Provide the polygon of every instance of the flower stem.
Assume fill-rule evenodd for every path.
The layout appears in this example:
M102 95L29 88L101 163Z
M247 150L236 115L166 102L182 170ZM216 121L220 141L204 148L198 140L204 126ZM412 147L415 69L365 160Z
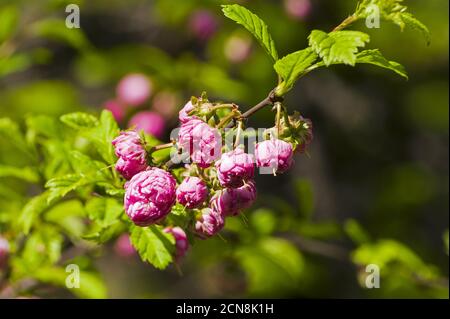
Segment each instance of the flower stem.
M174 144L174 142L170 142L168 143L162 144L151 147L150 152L153 152L168 148L172 147Z
M240 119L238 122L237 129L236 137L234 147L235 148L239 145L240 141L240 139L243 123Z
M358 16L354 14L349 16L344 20L337 26L332 30L332 32L339 31L347 27L351 24L357 20L358 20Z

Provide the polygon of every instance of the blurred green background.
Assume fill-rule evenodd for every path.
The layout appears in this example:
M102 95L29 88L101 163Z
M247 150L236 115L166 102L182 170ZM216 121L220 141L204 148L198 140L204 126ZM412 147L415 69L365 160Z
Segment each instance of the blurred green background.
M118 256L111 245L95 254L95 262L107 285L110 297L138 298L205 297L379 297L448 298L449 151L448 115L448 0L410 1L405 2L411 12L429 27L433 39L429 47L417 33L383 22L380 29L367 29L361 21L355 27L371 35L370 48L380 48L386 58L401 62L409 73L409 81L372 66L338 66L313 72L301 80L287 97L286 104L290 111L297 110L314 122L314 139L307 156L298 157L292 171L282 176L257 175L259 196L256 205L246 213L247 220L230 219L223 234L227 242L217 238L200 242L191 249L181 266L182 276L172 267L162 272L142 263L137 256L125 258ZM166 138L177 123L177 112L191 96L207 91L210 100L234 101L244 110L263 99L277 82L271 62L247 32L221 15L220 5L228 1L202 0L80 0L0 1L0 117L9 117L23 124L28 114L59 115L76 110L98 112L107 100L114 98L116 84L126 74L138 72L148 75L153 84L152 97L142 108L161 113L167 121ZM282 55L306 47L308 33L313 29L330 30L353 11L357 1L309 0L301 12L293 13L286 1L254 0L237 2L246 6L266 21ZM364 289L365 266L371 262L381 266L381 289ZM0 177L0 211L8 205L7 192L12 187L22 190L24 199L30 191L13 179ZM0 139L0 163L19 166L23 160L7 141ZM65 28L65 5L77 3L81 11L81 29ZM269 127L274 115L267 109L259 113L248 122L252 127ZM210 32L197 32L192 24L199 12L208 17ZM35 294L47 297L72 297L67 291L47 287ZM126 129L127 114L121 125Z

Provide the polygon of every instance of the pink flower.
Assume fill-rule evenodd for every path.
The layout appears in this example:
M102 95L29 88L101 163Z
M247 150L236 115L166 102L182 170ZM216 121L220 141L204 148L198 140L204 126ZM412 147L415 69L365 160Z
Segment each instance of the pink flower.
M206 199L208 195L208 189L205 183L199 177L186 177L183 181L178 187L176 193L177 199L179 203L188 208L192 209L200 206Z
M0 237L0 270L4 267L5 267L9 256L10 248L9 242L4 238L2 237Z
M254 181L247 181L246 184L238 188L228 188L224 189L217 193L212 197L210 205L213 210L219 212L223 215L228 216L234 216L238 214L243 210L249 208L253 204L256 199L257 193L256 186Z
M186 234L182 228L178 227L168 227L164 229L164 232L172 234L175 239L175 245L176 249L175 256L175 261L177 262L181 260L185 255L189 247L189 243Z
M185 105L179 112L179 119L180 123L185 123L192 119L192 116L188 116L190 115L188 113L194 109L194 106L193 106L191 101L190 101L185 104Z
M130 74L121 79L116 89L117 97L118 95L119 100L127 105L133 106L137 106L142 104L149 98L152 89L152 85L148 78L145 75L136 73L137 74Z
M146 133L154 136L159 139L162 138L165 130L165 121L162 116L154 112L148 111L143 111L136 114L132 117L128 123L129 127L133 127L137 130L142 130Z
M308 16L311 11L311 4L310 0L285 0L284 2L284 6L287 13L292 17L300 20Z
M117 122L121 122L124 118L125 116L125 112L124 108L118 101L114 100L109 100L104 103L103 108L110 111Z
M195 227L196 233L201 239L205 239L214 235L218 233L224 226L225 221L222 214L210 208L206 208L202 210L202 216L196 222Z
M255 152L256 162L258 167L270 168L274 173L282 173L289 169L293 162L292 155L293 157L293 150L291 144L281 140L277 139L272 139L261 142L256 145Z
M205 168L211 165L216 159L220 157L221 151L221 136L217 129L211 127L206 123L198 119L191 119L191 120L181 125L178 135L179 139L178 143L184 150L190 154L192 161L202 168Z
M124 201L125 212L134 223L139 226L147 226L155 223L163 219L171 210L176 198L176 182L171 174L159 168L154 167L134 175L132 179L125 186L126 189Z
M234 188L242 186L245 183L243 182L253 178L254 174L254 159L252 155L246 153L240 148L236 148L235 150L222 154L220 160L216 162L216 166L218 178L221 185L225 187L230 187Z
M125 179L130 179L136 174L146 169L147 168L146 155L145 149L143 147L141 139L138 133L134 131L124 131L115 139L112 142L115 148L115 153L117 157L119 157L115 167L118 172L122 174Z
M125 258L135 256L136 252L135 248L132 246L129 235L127 234L122 234L122 235L118 237L114 245L114 249L117 254L118 255Z
M208 10L198 10L192 14L189 21L189 29L199 40L204 41L208 40L217 30L218 24L216 17Z

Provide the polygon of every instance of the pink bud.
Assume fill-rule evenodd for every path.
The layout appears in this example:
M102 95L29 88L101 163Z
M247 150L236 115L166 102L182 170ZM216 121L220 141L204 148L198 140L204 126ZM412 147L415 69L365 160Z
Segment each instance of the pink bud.
M301 20L308 16L310 14L311 10L311 4L310 0L285 0L284 2L284 6L287 13L293 18Z
M124 77L119 83L116 90L117 95L120 101L130 106L137 106L142 104L149 98L152 89L152 85L149 79L145 75L136 73L137 74L130 74Z
M182 183L178 187L176 193L178 202L184 206L191 209L198 207L205 201L208 195L208 190L205 183L200 178L191 176L185 178Z
M123 175L124 179L129 179L139 172L143 171L147 168L146 153L143 147L141 139L138 133L134 131L124 131L115 139L112 142L115 148L115 154L119 158L116 164L116 170Z
M225 221L223 215L218 212L210 208L206 208L202 210L202 215L195 225L196 234L202 239L205 239L214 235L218 233L224 226Z
M175 256L175 261L178 262L184 257L189 247L189 243L186 234L182 228L178 227L168 227L164 229L164 232L172 234L175 239L175 245L176 249Z
M119 236L115 242L114 247L115 252L120 256L125 258L134 256L136 254L136 250L135 249L131 243L130 238L128 234L121 234L123 235Z
M139 112L132 117L128 123L129 127L133 127L136 130L142 130L146 133L154 136L160 139L162 138L165 130L165 121L163 117L158 114L154 112L148 111Z
M227 188L220 191L215 194L211 199L210 205L213 210L218 212L226 216L234 216L238 214L243 210L249 208L253 204L256 199L257 194L255 182L253 181L249 181L242 186L238 188Z
M179 120L181 124L188 122L191 118L192 120L192 116L189 116L189 112L193 110L194 108L191 101L190 101L185 104L185 105L179 112Z
M189 23L189 29L199 40L204 41L208 40L217 30L218 26L218 23L216 18L210 11L206 10L198 10L193 13L190 18Z
M235 63L240 63L246 60L249 56L251 52L251 45L252 43L249 37L245 36L241 36L233 35L227 40L225 44L224 51L225 56L230 62Z
M254 159L252 155L246 153L240 148L236 148L235 150L222 154L220 160L216 162L216 166L218 178L221 185L225 187L233 187L231 188L239 187L243 185L245 181L252 179L254 175Z
M125 112L124 108L118 101L114 100L109 100L104 103L103 108L110 111L117 122L121 122L124 118L125 116Z
M6 266L9 256L10 250L10 246L8 241L4 238L0 236L0 270Z
M291 144L281 140L277 139L272 139L261 142L256 145L255 152L256 162L258 167L270 168L275 173L282 173L289 169L293 162L293 150Z
M181 125L178 136L179 138L178 143L184 150L190 154L192 161L202 168L209 167L214 161L220 157L221 153L221 147L222 145L221 136L218 130L209 126L208 124L198 119L194 118Z
M139 226L147 226L155 223L163 219L171 210L176 198L176 181L170 173L156 167L152 167L147 170L134 175L132 179L126 184L126 189L124 201L125 212L134 223Z

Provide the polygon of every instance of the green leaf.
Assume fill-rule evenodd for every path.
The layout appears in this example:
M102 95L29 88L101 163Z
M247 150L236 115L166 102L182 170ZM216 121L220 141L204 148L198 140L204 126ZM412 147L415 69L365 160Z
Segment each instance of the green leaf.
M4 138L7 142L23 152L33 157L35 154L29 146L17 123L8 118L0 118L0 138Z
M13 177L32 183L37 183L39 180L39 174L33 168L29 167L23 167L21 168L12 166L0 165L0 177Z
M313 63L317 58L317 54L310 48L308 48L303 50L297 51L286 56L277 61L274 65L275 70L281 77L285 83L284 85L286 89L290 89L306 69L313 64Z
M119 220L115 220L117 221L110 223L107 227L101 226L95 222L93 223L92 228L87 234L82 236L82 238L99 244L103 244L109 241L113 238L124 232L126 229L125 224Z
M92 128L98 125L99 123L96 117L87 113L79 112L73 112L75 113L71 113L63 115L60 118L61 121L72 128L79 130L85 129Z
M370 40L369 36L365 33L357 31L337 31L326 33L320 30L313 30L309 36L309 44L313 49L323 60L326 66L328 66L334 63L342 63L354 66L356 62L356 54L358 51L358 47L364 47L366 43Z
M403 4L403 0L363 0L358 3L355 15L358 19L370 17L373 13L374 15L373 8L377 8L381 17L385 20L390 21L399 26L402 32L406 25L421 32L428 44L429 44L431 39L429 30L424 24L414 17L411 13L407 12L407 7Z
M165 269L173 260L172 256L174 249L175 240L171 235L163 232L161 227L153 225L148 227L140 227L132 225L131 228L131 236L130 236L132 244L138 252L142 260L150 263L158 269Z
M28 234L37 217L42 213L49 207L48 198L49 193L45 192L32 198L26 203L19 215L17 223L19 228L24 234Z
M431 38L430 33L427 27L421 22L417 19L411 14L410 13L402 12L401 17L403 22L406 26L416 30L420 31L425 39L428 46L431 42Z
M260 19L257 15L253 13L249 10L242 6L235 4L230 5L223 5L222 10L225 16L230 19L245 27L258 41L265 50L272 58L274 61L278 61L278 54L276 49L275 44L271 36L268 31L268 28L264 21Z
M106 110L101 113L99 125L88 132L86 132L86 136L96 147L99 153L108 164L114 164L117 159L114 153L114 148L112 144L112 140L118 136L119 132L119 128L111 112Z
M375 65L393 71L404 78L408 79L408 76L403 66L397 62L386 60L377 48L372 50L365 50L361 52L356 55L356 63L366 63Z
M86 210L89 218L97 222L101 227L107 227L112 224L118 221L120 217L124 212L123 204L114 199L110 198L92 198L86 205Z
M49 189L49 195L47 201L50 203L56 199L61 198L68 194L70 192L77 189L78 187L85 186L93 181L78 174L69 174L64 176L51 179L46 183L45 187Z
M0 45L11 36L15 31L18 23L19 17L19 13L15 5L8 5L0 8Z

